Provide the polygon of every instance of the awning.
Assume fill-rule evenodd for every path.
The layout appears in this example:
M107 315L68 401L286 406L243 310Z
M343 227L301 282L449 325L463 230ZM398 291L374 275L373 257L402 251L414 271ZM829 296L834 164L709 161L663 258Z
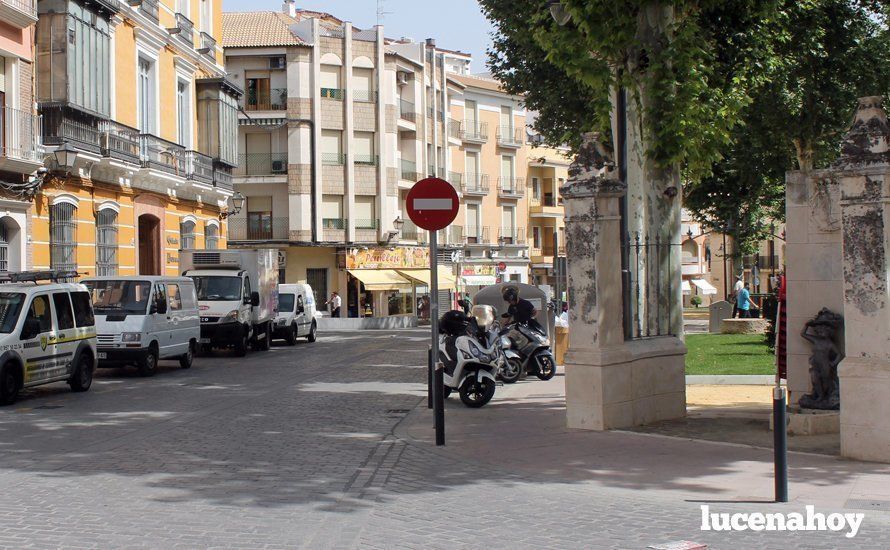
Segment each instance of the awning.
M717 289L707 281L703 279L692 279L692 284L696 286L700 290L702 294L707 295L713 295L717 294Z
M416 283L427 287L431 286L431 269L401 269L397 272L402 276L415 281ZM438 282L439 288L456 288L456 281L449 269L440 266L437 271L438 275Z
M410 289L412 285L410 281L401 276L394 270L348 270L348 272L361 281L364 285L367 291L395 290Z
M496 284L496 277L492 275L463 275L462 280L463 284L469 286L488 286Z
M682 293L685 294L691 294L691 286L689 282L690 281L684 280L681 283Z

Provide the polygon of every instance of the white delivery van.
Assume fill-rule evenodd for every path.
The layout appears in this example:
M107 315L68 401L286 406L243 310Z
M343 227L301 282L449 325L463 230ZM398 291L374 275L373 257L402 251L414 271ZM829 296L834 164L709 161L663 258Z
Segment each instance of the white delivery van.
M274 326L274 337L286 340L289 345L295 345L297 337L306 337L309 342L315 342L317 338L317 323L315 319L316 309L315 297L311 287L307 284L279 284L278 289L278 312Z
M199 307L201 331L200 343L202 351L209 352L211 348L234 348L237 356L245 356L249 344L256 350L269 350L272 337L272 325L278 305L277 296L278 262L276 249L231 249L227 250L183 250L180 254L180 267L183 275L194 279Z
M7 280L30 281L0 284L0 387L0 406L14 403L21 389L66 380L72 391L82 392L90 389L96 364L96 335L93 310L87 289L83 285L70 283L35 284L37 281L58 279L49 272L7 274Z
M100 367L116 367L129 364L136 365L141 375L150 377L156 373L159 359L178 359L182 368L191 367L200 337L200 322L195 287L192 279L183 277L145 276L109 276L83 279L82 283L90 290L96 318L98 359Z

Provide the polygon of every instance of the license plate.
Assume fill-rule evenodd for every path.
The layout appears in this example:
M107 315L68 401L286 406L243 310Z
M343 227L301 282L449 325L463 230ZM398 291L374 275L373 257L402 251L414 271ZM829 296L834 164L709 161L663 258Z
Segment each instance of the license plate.
M202 338L198 341L202 344L208 344L210 343L210 339L208 338Z
M107 359L107 353L103 352L97 352L98 359Z

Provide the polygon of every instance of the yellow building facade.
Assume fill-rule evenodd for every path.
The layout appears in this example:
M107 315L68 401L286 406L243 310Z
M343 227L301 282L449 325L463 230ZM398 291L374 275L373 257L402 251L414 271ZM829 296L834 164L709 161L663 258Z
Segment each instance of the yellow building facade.
M560 256L565 257L566 253L564 210L560 189L568 178L568 168L571 160L567 155L567 150L547 147L530 147L527 158L529 250L531 262L530 283L538 285L554 285L556 273L554 268L556 258ZM564 273L561 277L564 286Z
M223 50L217 46L221 31L222 4L220 0L146 0L125 4L103 0L82 3L66 0L38 1L37 45L37 102L42 118L42 135L49 173L31 211L32 269L74 269L87 275L176 275L180 248L225 248L225 212L233 194L232 170L237 164L237 101L241 91L225 79Z

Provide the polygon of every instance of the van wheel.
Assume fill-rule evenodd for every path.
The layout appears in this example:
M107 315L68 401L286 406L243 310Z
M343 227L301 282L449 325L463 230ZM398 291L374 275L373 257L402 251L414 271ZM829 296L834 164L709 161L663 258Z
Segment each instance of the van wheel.
M310 342L315 342L317 339L317 326L315 322L313 321L311 325L310 331L307 337L307 341Z
M88 353L82 353L79 358L71 378L68 383L72 391L77 392L84 392L90 389L93 379L93 374L94 366L92 358Z
M241 339L237 342L234 348L235 350L235 355L238 357L242 357L246 356L249 343L249 338L246 330L242 330L242 335Z
M179 362L182 369L187 369L191 368L194 359L195 351L195 343L190 341L187 353L183 355L179 358Z
M297 338L297 330L295 326L291 325L286 335L285 339L288 345L292 346L296 344Z
M20 387L18 368L13 364L9 363L0 368L0 405L9 405L14 403L17 399Z
M150 347L140 360L137 366L139 374L144 377L150 377L155 375L157 371L158 361L158 353L154 347Z
M270 323L264 323L264 330L257 341L258 346L258 350L262 351L266 351L271 348L272 340L272 332Z

